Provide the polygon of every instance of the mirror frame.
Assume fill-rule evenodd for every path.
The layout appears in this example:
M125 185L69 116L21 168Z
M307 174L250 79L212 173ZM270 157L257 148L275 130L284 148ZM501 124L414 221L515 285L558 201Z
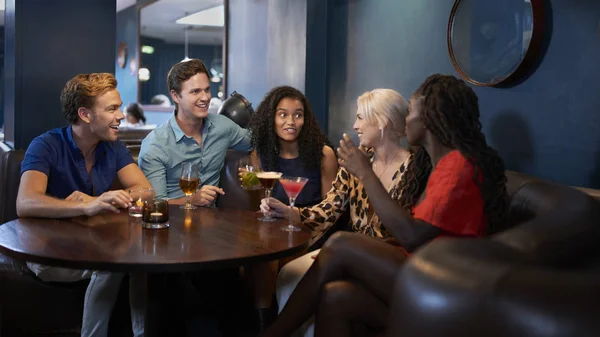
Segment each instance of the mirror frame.
M532 36L526 53L515 70L503 78L498 80L486 83L478 81L472 78L465 72L461 69L456 60L452 45L452 28L456 13L462 0L455 0L448 23L447 30L447 40L448 50L453 66L463 79L472 84L479 86L492 87L513 82L523 77L532 68L540 54L544 35L545 27L544 0L530 0L532 11L533 21Z

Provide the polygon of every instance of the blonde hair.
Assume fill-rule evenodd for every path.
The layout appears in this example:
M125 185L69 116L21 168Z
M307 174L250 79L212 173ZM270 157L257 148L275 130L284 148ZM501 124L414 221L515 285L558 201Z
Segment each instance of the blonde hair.
M364 93L357 98L358 111L368 123L378 126L382 131L387 127L399 137L405 137L405 120L408 114L408 104L404 98L397 91L390 89L375 89Z
M117 85L117 81L113 75L109 73L92 73L90 74L79 74L68 81L62 91L60 99L63 109L63 114L70 124L75 124L78 120L78 109L81 107L92 109L98 96L100 96L109 91L116 89Z

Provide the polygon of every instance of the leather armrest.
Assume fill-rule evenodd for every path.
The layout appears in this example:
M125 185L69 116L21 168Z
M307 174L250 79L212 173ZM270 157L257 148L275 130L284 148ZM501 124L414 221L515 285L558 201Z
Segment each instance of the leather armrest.
M411 257L398 273L392 298L389 336L442 336L449 337L478 336L497 337L520 336L600 336L600 321L597 317L600 307L597 295L600 294L600 274L569 272L552 269L543 269L524 262L523 253L495 241L483 239L439 239L419 250Z

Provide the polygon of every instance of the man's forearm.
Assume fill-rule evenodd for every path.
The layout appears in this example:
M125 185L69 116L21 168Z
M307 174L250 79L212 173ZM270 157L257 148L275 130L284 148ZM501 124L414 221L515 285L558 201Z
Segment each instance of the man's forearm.
M84 203L80 202L57 199L46 195L35 195L37 196L22 197L17 200L17 213L19 217L35 217L58 218L65 218L85 215Z

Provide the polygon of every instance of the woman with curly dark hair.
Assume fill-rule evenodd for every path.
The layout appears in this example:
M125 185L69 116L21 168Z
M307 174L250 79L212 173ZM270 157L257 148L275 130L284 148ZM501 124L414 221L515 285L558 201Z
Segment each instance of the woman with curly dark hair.
M362 148L368 149L371 165L380 183L388 192L389 198L398 202L400 198L402 178L410 158L410 152L401 145L401 139L405 137L405 120L408 114L408 103L399 93L392 89L378 88L364 93L357 98L357 109L354 129L357 133ZM332 188L322 202L314 206L294 208L292 213L296 221L300 221L313 231L313 236L317 238L337 222L343 212L349 209L350 221L349 227L355 232L381 239L389 239L390 235L381 222L378 215L374 213L363 184L347 170L342 168L338 172ZM281 270L277 278L276 289L277 300L280 308L284 306L295 287L310 267L319 251L313 251L286 264ZM284 204L274 199L262 199L261 209L276 216L290 216L289 208ZM297 330L297 334L311 335L314 325L309 322Z
M301 176L309 179L296 200L296 205L307 206L319 203L330 189L338 169L337 158L333 149L317 123L307 98L298 90L289 86L280 86L272 89L264 97L250 123L249 127L252 133L252 144L256 150L251 154L251 163L265 171L281 172L285 176ZM259 264L247 269L248 273L254 284L254 296L258 326L261 331L270 323L275 315L271 308L278 266L277 262L268 264ZM272 196L282 202L288 203L289 199L280 184L276 184Z
M339 163L363 183L374 210L399 246L389 244L361 235L346 233L335 234L324 246L312 266L298 285L278 318L262 336L287 336L316 312L316 335L350 336L358 323L377 333L386 328L389 316L387 312L395 273L413 250L440 236L466 236L477 237L502 230L506 223L508 201L503 161L487 143L481 129L477 95L462 81L452 76L434 75L427 78L411 98L409 115L406 120L407 140L415 149L403 179L404 185L400 204L391 199L373 171L367 157L357 149L346 134L338 147Z
M265 171L273 171L280 172L287 176L298 176L310 179L296 200L296 204L302 206L312 205L320 202L329 190L338 168L336 155L319 126L305 95L295 88L288 86L280 86L272 89L265 95L249 125L252 135L252 144L255 149L254 163L260 157L260 166ZM285 203L290 201L279 183L273 190L273 197Z

